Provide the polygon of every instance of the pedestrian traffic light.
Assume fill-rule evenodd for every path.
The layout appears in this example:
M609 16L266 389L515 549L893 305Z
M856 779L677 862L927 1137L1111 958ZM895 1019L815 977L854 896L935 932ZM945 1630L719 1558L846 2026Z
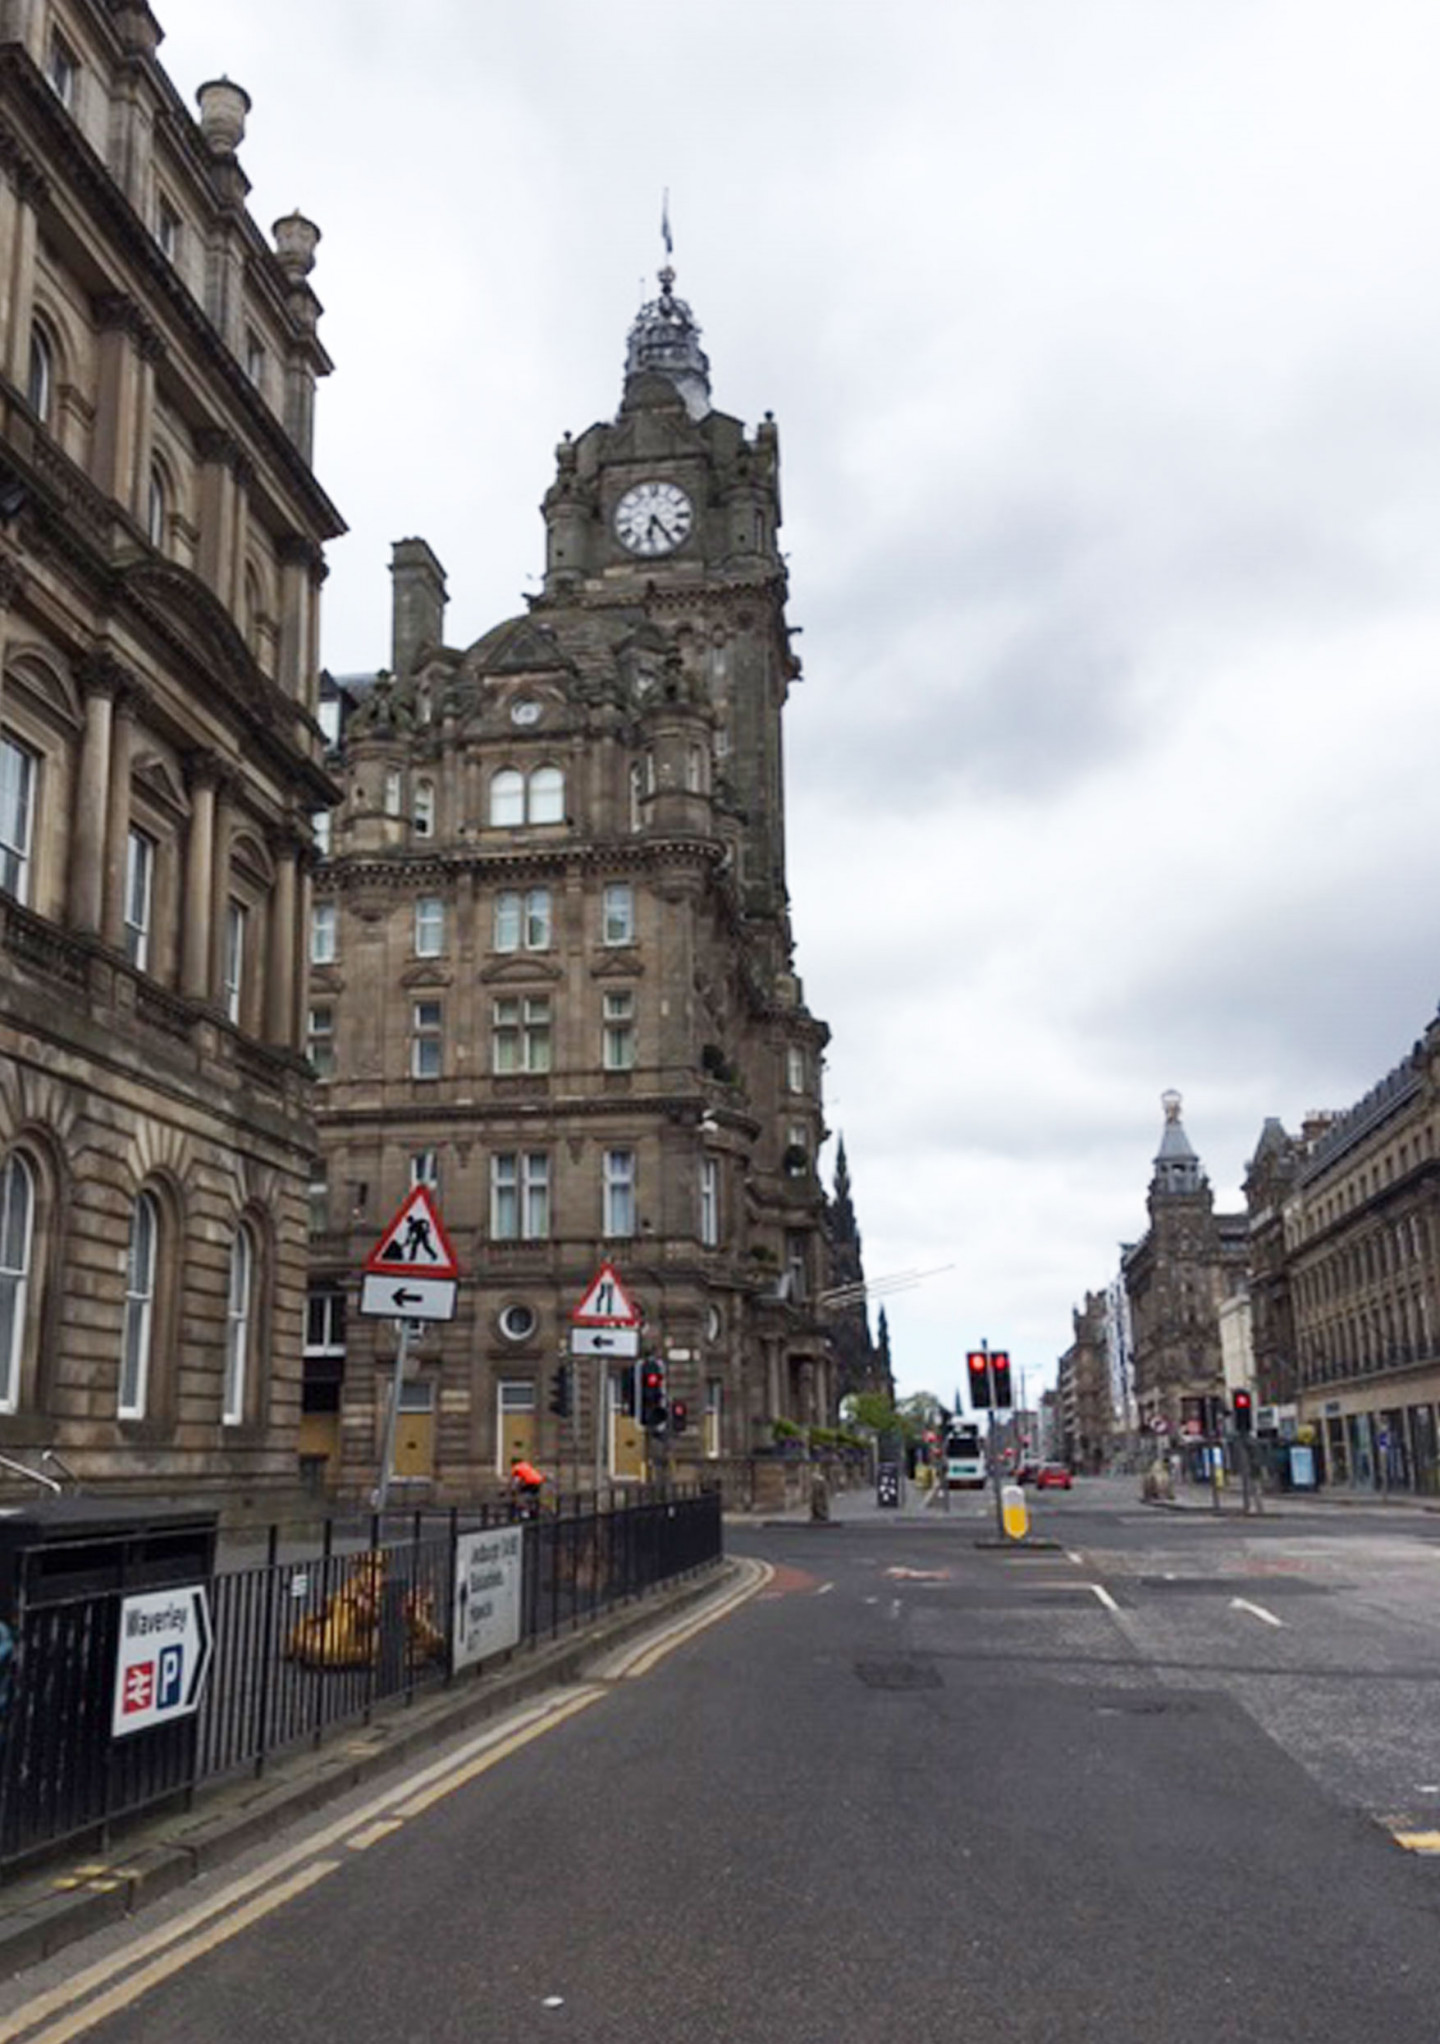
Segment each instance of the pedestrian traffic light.
M550 1413L562 1418L569 1417L572 1410L572 1389L570 1364L560 1364L553 1374L549 1402Z
M641 1427L656 1432L663 1427L666 1419L665 1376L663 1363L653 1359L641 1363L639 1367L639 1405Z
M671 1402L669 1410L672 1431L677 1437L685 1432L688 1425L688 1407L686 1401L677 1399Z
M1009 1352L992 1351L990 1357L994 1404L997 1409L1012 1410L1014 1401L1012 1396Z
M1247 1390L1241 1389L1234 1392L1232 1406L1235 1430L1238 1435L1249 1435L1252 1430L1252 1394Z
M987 1409L991 1406L989 1371L987 1355L981 1350L967 1354L970 1402L972 1410Z

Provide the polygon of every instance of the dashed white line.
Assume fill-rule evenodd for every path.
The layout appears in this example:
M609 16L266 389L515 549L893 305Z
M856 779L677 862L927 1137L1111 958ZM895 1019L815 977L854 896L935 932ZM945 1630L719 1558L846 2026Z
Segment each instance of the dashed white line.
M1283 1628L1284 1622L1274 1614L1258 1604L1237 1597L1231 1600L1230 1608L1243 1611L1276 1628Z
M815 1594L818 1595L824 1595L833 1592L835 1586L833 1582L825 1582L819 1586Z
M1084 1566L1084 1558L1083 1554L1077 1551L1067 1551L1067 1559L1073 1564L1077 1566Z
M1103 1585L1096 1583L1091 1583L1085 1586L1093 1592L1102 1606L1113 1613L1118 1613L1119 1607L1117 1602Z

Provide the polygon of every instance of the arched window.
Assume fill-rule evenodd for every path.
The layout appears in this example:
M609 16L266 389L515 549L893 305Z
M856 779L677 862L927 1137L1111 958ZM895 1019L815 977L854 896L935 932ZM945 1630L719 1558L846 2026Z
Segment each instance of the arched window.
M27 379L27 399L32 410L44 424L50 425L54 388L54 350L42 327L37 323L31 327Z
M513 827L525 822L525 790L524 777L517 771L508 769L497 772L492 778L490 786L489 820L492 826Z
M147 537L152 547L163 551L165 545L168 511L168 495L163 471L158 463L151 463L149 474L146 522Z
M564 821L564 776L559 768L547 766L534 769L529 778L527 800L527 821L534 824L556 823Z
M156 1269L160 1221L158 1204L153 1194L143 1191L136 1199L132 1212L127 1258L125 1308L118 1405L118 1416L135 1420L145 1416L154 1330Z
M253 1320L255 1258L251 1235L243 1222L236 1230L232 1244L228 1295L222 1420L225 1425L238 1425L244 1421L250 1370L251 1333Z
M13 1151L0 1171L0 1412L13 1413L18 1409L34 1237L35 1187L30 1166L21 1154Z

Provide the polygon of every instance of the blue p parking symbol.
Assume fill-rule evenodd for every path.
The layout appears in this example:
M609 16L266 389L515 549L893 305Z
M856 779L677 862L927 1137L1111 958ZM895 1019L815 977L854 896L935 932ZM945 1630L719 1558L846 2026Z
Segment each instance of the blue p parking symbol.
M177 1644L164 1647L159 1654L156 1707L160 1711L175 1707L182 1699L183 1667L183 1648Z

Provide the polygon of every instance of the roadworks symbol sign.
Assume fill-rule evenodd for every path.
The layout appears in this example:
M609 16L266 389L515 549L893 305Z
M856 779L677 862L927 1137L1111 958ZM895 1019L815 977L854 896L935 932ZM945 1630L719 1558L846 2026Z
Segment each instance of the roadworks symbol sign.
M458 1279L458 1263L431 1194L424 1185L413 1188L365 1262L365 1273L381 1276Z

